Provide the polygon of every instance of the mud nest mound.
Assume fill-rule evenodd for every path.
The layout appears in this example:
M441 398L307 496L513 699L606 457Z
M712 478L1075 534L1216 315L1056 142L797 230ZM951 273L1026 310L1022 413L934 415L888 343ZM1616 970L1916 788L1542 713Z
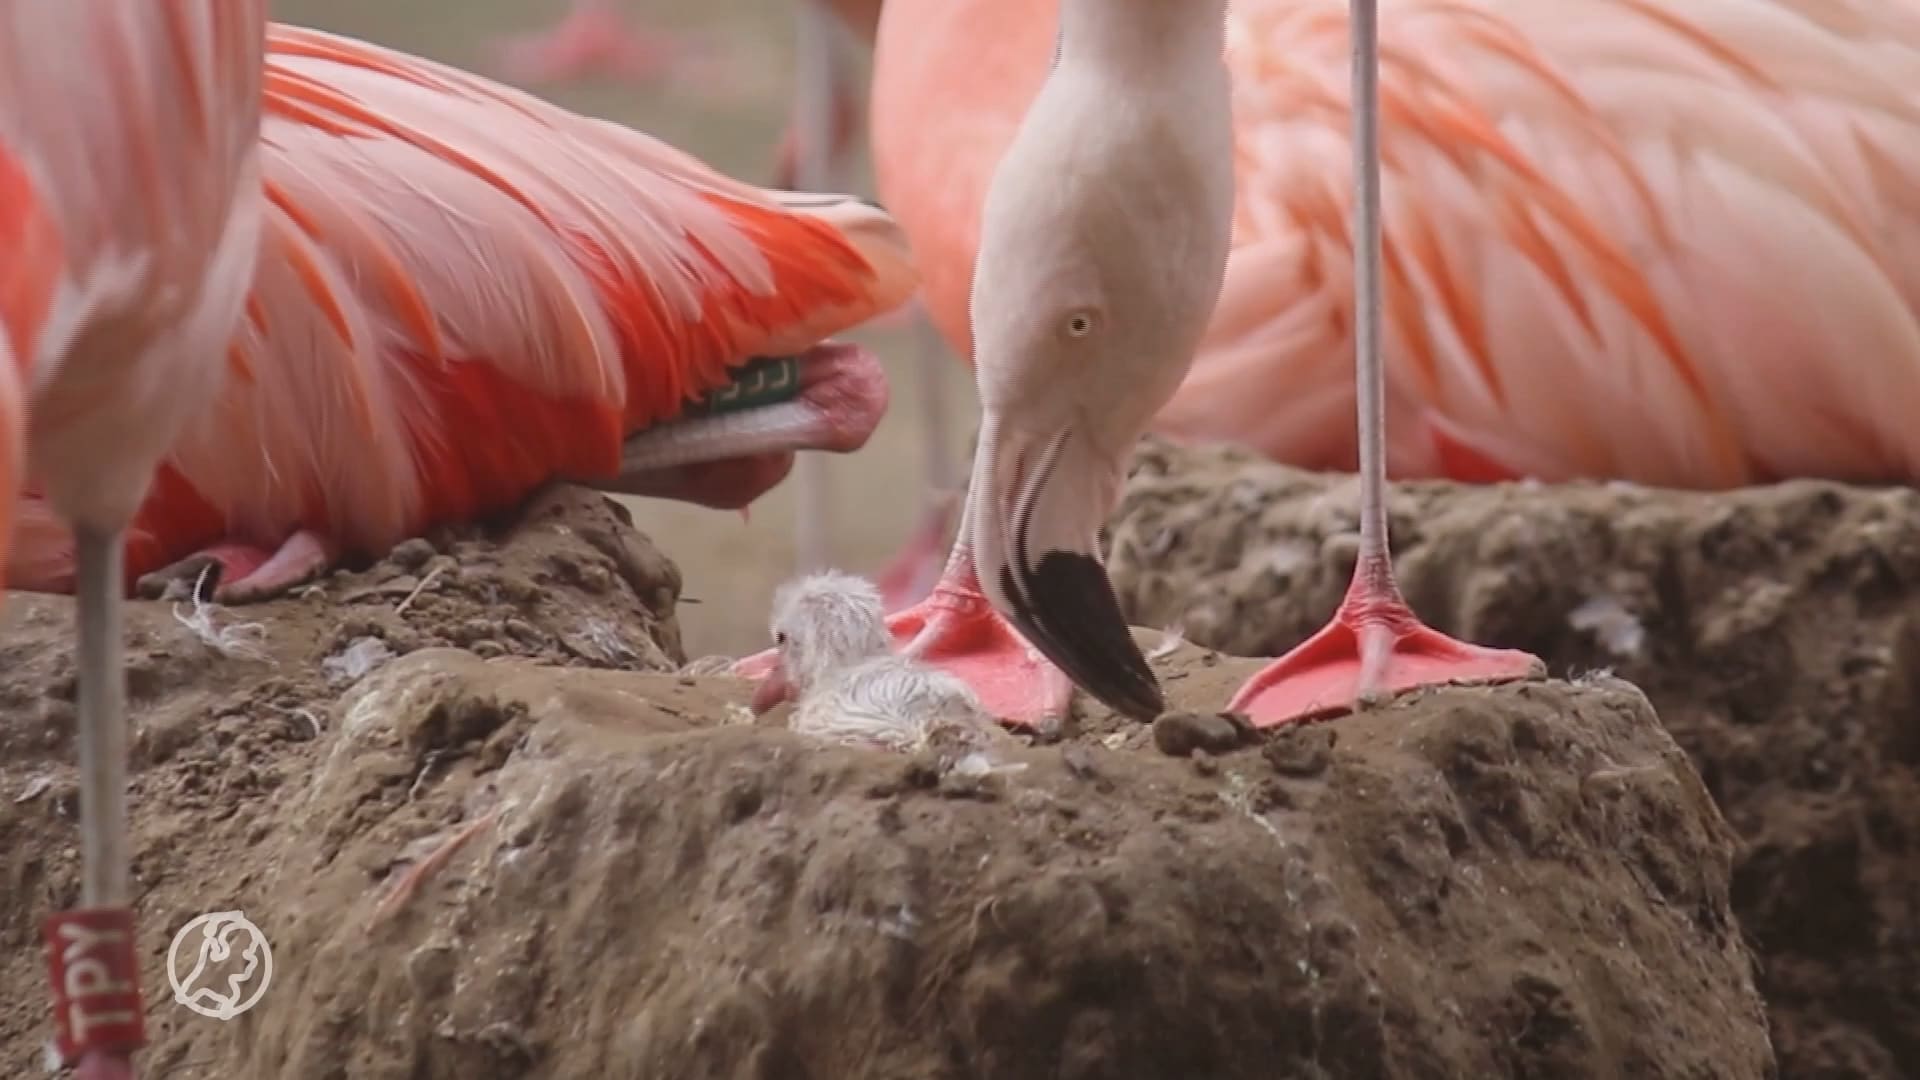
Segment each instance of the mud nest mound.
M1061 743L1006 748L990 772L941 772L930 761L828 745L749 718L743 682L678 675L672 568L600 498L562 488L497 537L440 538L288 601L205 613L135 608L137 870L153 1045L143 1056L152 1075L174 1078L780 1078L1761 1077L1774 1072L1762 1011L1729 902L1732 838L1701 781L1635 688L1611 679L1426 693L1364 716L1259 741L1212 715L1171 716L1146 729L1090 708ZM35 921L76 894L65 601L15 596L0 627L7 665L0 725L0 1073L29 1076L47 1029ZM224 1023L174 1004L164 974L170 936L198 913L239 909L273 947L274 981L254 1009ZM1187 708L1214 707L1252 667L1186 644L1153 651L1172 699Z
M1619 485L1461 487L1437 482L1395 485L1391 530L1408 600L1436 627L1473 640L1536 652L1557 675L1608 668L1644 689L1740 837L1733 884L1734 908L1761 961L1758 975L1783 1076L1905 1078L1920 1059L1920 698L1920 492L1798 482L1725 494L1676 493ZM1114 574L1129 616L1148 626L1176 626L1197 642L1242 656L1276 655L1302 640L1327 619L1347 584L1357 544L1357 490L1353 477L1302 473L1229 449L1180 449L1149 440L1137 455L1127 496L1112 528Z

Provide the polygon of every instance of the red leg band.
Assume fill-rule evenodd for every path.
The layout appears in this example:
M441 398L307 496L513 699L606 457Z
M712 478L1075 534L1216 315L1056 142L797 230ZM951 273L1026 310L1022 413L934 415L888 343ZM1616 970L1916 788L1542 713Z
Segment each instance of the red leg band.
M43 926L53 990L57 1048L63 1062L70 1065L89 1052L128 1053L145 1045L146 1037L138 967L138 952L134 914L129 908L92 908L63 911L48 917Z

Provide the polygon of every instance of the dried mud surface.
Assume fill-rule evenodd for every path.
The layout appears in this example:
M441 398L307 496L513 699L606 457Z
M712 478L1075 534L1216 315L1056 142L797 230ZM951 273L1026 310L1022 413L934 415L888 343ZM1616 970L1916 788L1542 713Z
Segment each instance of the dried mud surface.
M1439 483L1397 484L1390 508L1398 564L1408 598L1431 624L1472 640L1529 650L1546 659L1554 676L1607 668L1644 689L1739 836L1732 892L1737 917L1753 948L1783 1077L1901 1079L1920 1075L1920 690L1920 491L1797 482L1724 495L1676 493L1618 485L1462 487ZM1278 655L1320 626L1344 592L1356 548L1356 489L1352 477L1305 474L1222 448L1182 449L1151 441L1137 455L1125 503L1112 525L1113 571L1129 616L1144 625L1178 627L1195 642L1243 656Z
M213 612L203 634L157 603L132 610L137 876L149 1005L148 1075L176 1078L781 1078L1762 1077L1776 1074L1748 951L1731 916L1733 837L1697 775L1637 689L1609 678L1427 693L1340 723L1252 741L1207 715L1136 727L1090 708L1061 743L1008 748L991 775L940 774L928 761L814 742L746 713L743 682L677 674L676 571L602 499L563 487L504 529L411 543L369 570L334 575L306 597ZM77 893L67 600L9 597L0 639L0 1076L36 1075L47 1027L36 921ZM163 970L170 936L198 912L243 910L271 941L276 975L257 1008L223 1024L173 1003ZM1185 644L1154 660L1177 704L1211 709L1252 667ZM409 895L399 883L451 837L463 839Z

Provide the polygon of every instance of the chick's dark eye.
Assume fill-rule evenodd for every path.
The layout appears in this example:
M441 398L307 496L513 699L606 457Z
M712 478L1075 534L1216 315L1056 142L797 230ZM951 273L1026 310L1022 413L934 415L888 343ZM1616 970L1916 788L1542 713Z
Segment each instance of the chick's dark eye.
M787 642L787 635L783 632L777 632L774 636L776 644L784 646Z

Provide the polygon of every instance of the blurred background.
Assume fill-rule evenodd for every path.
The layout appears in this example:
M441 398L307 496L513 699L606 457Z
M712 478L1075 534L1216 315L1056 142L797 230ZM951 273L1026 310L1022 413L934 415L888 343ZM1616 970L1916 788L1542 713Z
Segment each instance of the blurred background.
M600 80L525 88L568 109L617 121L662 138L734 177L768 184L794 86L794 0L618 0L620 8L648 26L695 36L700 47L683 77L652 85ZM795 486L793 477L752 507L749 521L737 514L649 500L628 500L637 524L682 568L684 605L679 612L689 656L748 653L769 646L766 624L772 589L794 572ZM888 370L893 403L872 441L855 455L827 455L832 565L853 572L875 574L898 548L924 509L921 378L912 330L887 328L848 335L876 350ZM271 0L274 19L360 37L502 80L497 48L502 37L547 30L567 12L566 0ZM939 370L955 461L964 462L975 420L971 373L951 357ZM871 196L870 170L863 152L856 160L850 187Z

